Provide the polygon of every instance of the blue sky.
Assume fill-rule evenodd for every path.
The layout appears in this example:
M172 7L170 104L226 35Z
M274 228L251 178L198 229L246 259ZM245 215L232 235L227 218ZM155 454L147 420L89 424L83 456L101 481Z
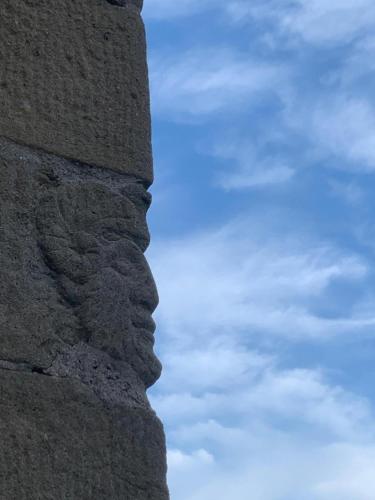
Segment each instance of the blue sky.
M375 305L374 272L375 248L375 96L372 92L375 72L375 2L369 0L146 0L144 14L147 27L152 98L155 170L154 203L148 219L154 240L148 253L162 299L157 314L157 349L164 365L163 377L149 393L153 404L165 424L168 442L169 480L173 500L373 500L375 496L375 418L374 413Z

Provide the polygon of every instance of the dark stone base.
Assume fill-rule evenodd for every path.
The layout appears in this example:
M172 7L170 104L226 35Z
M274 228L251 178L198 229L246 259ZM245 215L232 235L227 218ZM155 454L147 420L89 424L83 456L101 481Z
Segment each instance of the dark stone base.
M1 442L0 465L0 499L5 500L161 500L168 500L168 493L163 478L165 474L165 447L162 426L152 411L118 406L109 407L94 395L92 391L77 380L51 377L35 373L24 373L0 370L0 428Z

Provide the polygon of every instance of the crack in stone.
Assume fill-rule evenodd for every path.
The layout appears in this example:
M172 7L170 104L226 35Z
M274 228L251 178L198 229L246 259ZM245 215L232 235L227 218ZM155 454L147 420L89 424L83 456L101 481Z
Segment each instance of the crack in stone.
M142 9L143 5L143 0L106 0L109 4L120 7L128 7L129 5L137 7L140 11Z
M107 406L115 404L140 408L151 410L144 386L131 367L124 362L115 362L108 355L81 343L57 353L53 360L48 367L42 367L25 361L7 360L0 360L0 370L45 376L57 379L65 379L74 380L84 385Z
M0 134L0 140L16 147L19 147L34 153L45 155L52 160L58 161L59 160L64 162L68 165L76 167L87 175L96 176L104 181L105 178L128 184L133 183L143 186L146 191L147 191L153 183L139 176L120 171L105 165L88 163L66 155L56 153L42 147L38 147L32 144L13 139L4 134Z
M57 185L60 181L60 176L68 181L69 175L72 180L89 180L102 182L106 182L116 190L132 185L139 186L143 188L148 199L146 204L150 205L152 197L148 190L152 184L148 181L135 175L129 174L104 166L82 162L82 161L48 151L48 150L11 139L4 135L0 134L0 157L10 161L22 160L28 163L28 167L30 167L30 163L39 164L40 160L36 158L35 154L46 158L46 163L49 165L44 172L49 182ZM12 154L9 155L9 149L13 149Z
M3 0L5 16L1 32L1 62L12 68L2 84L0 123L0 270L0 421L2 448L0 459L1 492L8 498L70 499L121 498L167 500L165 435L148 400L146 390L159 377L161 368L153 350L155 326L151 317L157 303L157 290L144 254L149 242L146 216L152 197L147 191L153 179L149 95L147 72L145 29L141 14L142 0Z
M11 371L29 373L35 373L41 375L48 376L52 375L46 372L50 367L44 368L24 361L20 362L7 360L0 360L0 370L4 370ZM52 366L53 363L51 363L51 367Z

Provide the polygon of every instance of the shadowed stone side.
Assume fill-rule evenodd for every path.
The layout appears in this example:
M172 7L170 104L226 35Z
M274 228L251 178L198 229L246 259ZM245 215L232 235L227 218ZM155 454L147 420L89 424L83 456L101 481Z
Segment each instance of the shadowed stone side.
M165 439L162 426L149 404L146 391L160 376L161 366L153 351L155 326L152 316L158 301L155 284L144 254L149 242L146 214L152 199L147 190L152 180L149 104L144 32L140 14L142 1L136 0L3 0L0 4L0 422L1 443L0 464L0 500L167 500Z

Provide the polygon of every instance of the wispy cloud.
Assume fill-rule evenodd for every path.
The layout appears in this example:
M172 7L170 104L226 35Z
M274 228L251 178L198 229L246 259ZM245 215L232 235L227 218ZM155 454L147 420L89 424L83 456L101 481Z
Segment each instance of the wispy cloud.
M331 154L337 158L335 164L341 168L355 172L373 171L375 167L375 109L368 100L358 97L347 96L345 91L339 91L334 95L329 95L319 98L313 103L308 103L299 107L294 104L293 119L296 119L295 125L301 130L306 129L309 133L309 138L313 143L317 153L323 156ZM340 159L344 161L340 165Z
M290 180L293 176L295 172L283 158L279 158L275 155L261 153L259 146L255 144L251 139L245 140L241 140L238 138L226 142L220 141L213 149L212 154L218 159L227 161L227 165L217 176L217 181L220 186L226 190L234 190L258 187L284 183Z
M185 361L171 369L167 361L165 378L169 380L166 385L162 384L151 400L168 426L169 452L169 481L172 491L179 500L208 499L226 500L228 496L240 500L247 500L249 490L256 500L273 500L278 497L291 498L296 495L307 500L337 500L348 499L369 500L367 493L373 488L372 460L375 455L375 422L371 406L366 399L358 397L329 381L318 370L296 369L282 369L276 361L248 350L246 368L237 379L238 363L244 367L244 356L228 356L230 362L220 367L225 384L213 387L210 375L213 366L222 364L223 358L213 351L205 370L194 370L197 361L188 349L181 352L181 361L185 356ZM270 469L273 480L269 481Z
M364 30L372 27L375 20L375 8L374 3L370 0L332 0L329 2L322 0L299 0L289 9L285 13L282 19L284 27L297 33L308 41L322 43L342 41L346 43ZM291 2L283 2L287 4Z
M145 6L145 16L150 19L173 19L179 17L185 17L209 10L220 14L224 12L229 20L238 22L247 19L260 20L265 18L272 19L278 23L280 31L285 34L297 35L309 43L327 44L332 43L348 43L356 37L365 33L371 29L375 20L375 7L372 0L332 0L328 2L324 0L297 0L292 2L288 0L271 0L266 4L259 0L252 1L244 0L229 0L225 3L218 0L148 0Z
M372 493L375 488L375 482L373 474L373 462L375 458L375 448L373 444L340 443L318 444L307 439L295 438L290 435L281 435L271 429L263 429L261 448L253 446L254 434L261 435L259 428L254 428L241 434L241 441L248 443L248 453L243 455L235 455L231 453L232 463L224 464L206 464L197 459L177 475L171 474L170 479L172 490L178 492L178 500L205 500L213 498L220 500L235 498L239 500L247 500L250 491L254 500L267 500L300 498L304 500L372 500ZM227 440L233 439L233 432L228 432ZM227 452L233 452L232 445Z
M182 119L184 115L188 117L208 115L222 111L234 113L241 106L249 107L254 99L260 99L265 92L270 92L283 77L276 65L268 65L259 61L249 59L245 54L240 54L227 49L213 48L214 49L196 50L177 55L152 56L150 63L153 106L155 113L167 115L175 120Z
M308 433L313 428L315 436L335 441L340 439L353 440L374 438L374 424L371 406L367 400L357 397L339 386L330 384L319 371L303 369L282 369L274 362L269 361L252 367L251 363L254 353L248 349L249 363L249 372L244 372L238 381L231 373L236 369L236 356L231 357L232 363L226 367L226 382L224 386L217 385L215 389L203 377L209 371L192 374L192 370L186 370L185 364L171 372L167 359L167 375L170 377L180 372L173 391L171 385L162 385L152 399L161 414L171 427L170 438L176 443L192 446L196 446L200 443L210 444L208 437L199 441L199 437L192 432L189 436L188 430L198 422L223 421L231 421L233 425L256 426L260 422L273 422L275 429L280 427L295 435ZM176 391L183 381L186 392ZM187 350L184 355L189 356L191 351ZM196 384L197 379L201 381L200 387ZM212 352L212 362L216 353ZM366 423L366 428L360 429ZM191 383L192 377L196 381Z
M329 2L322 0L297 0L292 2L288 0L272 0L266 4L258 0L251 2L244 0L235 0L224 3L223 7L234 21L241 21L248 19L256 20L267 19L274 20L278 25L280 34L296 35L307 42L317 44L347 43L353 40L357 35L362 35L368 30L372 28L375 18L375 6L371 0L333 0Z
M340 73L336 75L340 84L347 87L353 85L363 82L363 80L372 80L375 70L375 63L374 59L375 53L375 35L371 32L358 40L346 56L345 61ZM368 96L372 98L372 93L367 91L370 89L364 87L357 87L357 91L361 90L367 92Z
M372 277L373 223L366 218L370 197L363 203L375 169L375 104L369 83L374 75L375 43L371 32L375 17L375 5L369 0L227 0L148 0L146 14L153 27L170 26L178 46L162 44L150 59L154 116L173 137L168 143L175 154L185 155L184 144L172 144L176 128L195 149L193 170L175 168L183 180L163 213L178 234L182 221L192 203L203 232L155 241L149 256L162 300L156 316L159 330L157 346L164 365L164 375L151 394L154 405L168 427L170 484L175 500L248 500L250 491L252 500L372 500L375 483L372 470L375 457L375 423L373 401L366 397L371 391L363 381L367 357L362 353L372 341L375 323ZM349 343L353 353L349 371L339 354ZM233 219L213 230L207 222L231 213ZM185 183L198 196L183 198ZM364 216L354 228L346 214L360 219L359 208ZM283 201L289 192L291 210L288 214ZM186 22L186 34L180 38L176 33ZM194 35L194 47L185 48ZM238 219L232 212L242 210Z
M296 236L284 234L281 241L277 232L273 238L265 237L260 228L262 224L270 229L271 220L257 221L246 219L216 231L176 241L164 242L161 247L155 244L151 258L159 286L162 302L159 312L159 322L172 334L181 335L188 341L191 333L202 338L217 331L214 338L220 338L220 332L227 331L250 335L262 333L292 338L319 337L325 338L333 335L375 325L375 317L359 317L347 309L342 315L329 317L317 314L315 302L320 298L332 303L337 299L328 291L331 284L338 283L342 286L365 279L367 271L366 264L358 257L346 254L326 243L314 243L305 235ZM163 300L168 306L163 309Z
M153 246L151 260L160 289L161 303L158 314L159 346L164 364L164 376L151 397L154 406L168 426L170 477L170 486L180 500L234 499L246 500L250 487L256 500L274 500L276 494L289 498L292 494L308 500L341 499L343 472L348 470L353 451L370 457L375 454L375 423L370 402L331 382L322 369L282 368L280 354L263 346L262 337L272 335L302 341L321 340L343 333L358 333L375 323L370 311L357 314L353 310L360 309L361 297L354 298L352 311L338 318L320 316L316 307L309 308L319 298L327 302L336 300L328 291L333 283L349 284L366 280L367 266L360 258L343 252L328 243L318 243L302 233L296 233L270 236L272 221L244 219L218 230ZM356 499L365 500L359 483L355 481L347 486ZM368 486L372 485L370 460L365 463L352 463L354 469L364 466ZM273 473L273 482L269 482L269 469Z
M202 122L206 120L215 125L216 144L210 152L219 159L224 159L233 164L219 175L218 182L224 189L240 189L281 184L291 179L297 168L311 166L318 160L326 166L348 170L354 173L371 172L375 169L375 105L368 96L356 91L354 76L360 74L354 69L360 66L361 56L358 47L353 52L353 57L339 71L327 76L328 82L325 86L317 81L317 86L306 92L300 73L301 69L288 62L276 62L270 58L260 61L241 52L226 48L198 49L175 55L171 53L153 56L150 61L154 116L177 122ZM237 128L237 135L225 137L229 126L233 129L238 121L238 127L252 113L260 130L249 130L249 139L243 139L244 131ZM279 142L287 153L267 152L269 136L277 127L279 135ZM255 108L273 101L272 111L265 115ZM262 139L261 143L253 139L256 132ZM371 43L367 40L367 49L371 50ZM372 72L371 65L366 68L367 73ZM310 155L301 153L308 148Z

